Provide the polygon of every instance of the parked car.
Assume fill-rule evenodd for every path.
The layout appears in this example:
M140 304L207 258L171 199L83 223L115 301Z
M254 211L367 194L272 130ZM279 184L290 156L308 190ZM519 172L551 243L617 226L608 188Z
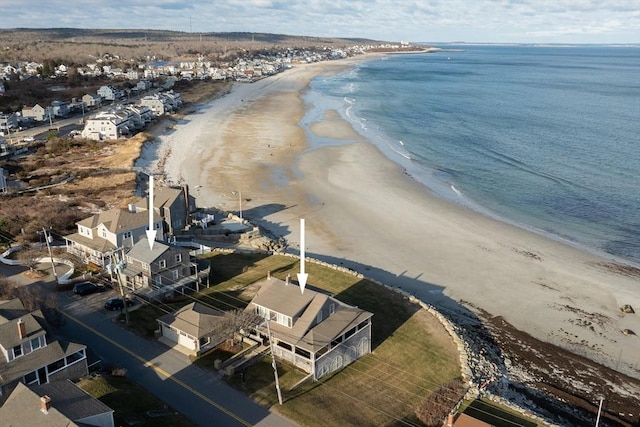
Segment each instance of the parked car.
M103 292L107 289L104 285L92 283L93 282L83 282L75 285L73 289L73 292L78 295L83 296L98 292Z
M124 308L124 304L122 298L118 297L119 298L112 298L106 301L104 305L104 308L111 311ZM126 299L126 303L127 307L130 307L134 305L134 301L129 299Z

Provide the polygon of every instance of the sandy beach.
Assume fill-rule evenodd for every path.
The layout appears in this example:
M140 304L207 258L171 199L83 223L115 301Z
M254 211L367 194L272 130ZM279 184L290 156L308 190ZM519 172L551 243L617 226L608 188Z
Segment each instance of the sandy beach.
M164 172L171 183L187 183L199 206L238 211L241 192L243 217L286 238L294 252L300 235L299 218L306 218L306 255L349 267L384 283L401 288L451 314L477 308L504 318L518 329L635 377L640 377L640 338L622 333L626 328L640 334L640 315L622 313L619 307L628 304L640 312L640 278L609 267L612 261L490 218L436 197L362 137L335 111L326 110L321 120L311 126L311 133L337 142L331 146L311 149L304 130L298 125L308 107L301 98L312 77L340 72L362 58L302 65L251 84L235 84L231 93L201 107L178 124L170 133L159 137L158 158L165 157Z

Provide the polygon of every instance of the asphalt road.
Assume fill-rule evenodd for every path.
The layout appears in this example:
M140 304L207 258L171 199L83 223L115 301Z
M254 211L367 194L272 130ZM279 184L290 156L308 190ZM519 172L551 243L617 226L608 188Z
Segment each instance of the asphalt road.
M127 369L127 377L151 392L170 406L181 413L200 426L243 426L256 425L266 427L295 426L295 424L259 405L225 383L214 373L205 371L194 365L190 364L186 355L169 348L154 340L147 340L124 329L112 321L116 313L105 310L103 304L105 300L116 295L115 291L108 291L104 293L80 297L69 292L60 294L58 304L65 318L58 332L69 340L85 344L103 361Z

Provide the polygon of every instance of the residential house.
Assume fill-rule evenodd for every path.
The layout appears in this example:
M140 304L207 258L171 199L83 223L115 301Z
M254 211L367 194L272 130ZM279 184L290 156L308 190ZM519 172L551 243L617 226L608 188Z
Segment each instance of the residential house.
M178 232L186 227L190 222L190 214L196 211L196 205L195 198L189 194L188 187L159 187L154 189L154 196L153 205L155 213L164 220L164 232L170 235L174 235ZM136 205L136 209L142 211L147 209L148 203L148 199L143 203Z
M114 101L122 97L121 91L115 87L111 85L106 85L100 87L97 91L97 95L101 97L102 99L110 101Z
M160 333L159 341L173 347L177 347L182 351L188 354L195 355L201 354L211 349L225 340L218 332L218 328L224 316L224 312L204 305L199 302L192 302L173 313L167 314L157 319L159 325Z
M133 124L136 129L141 129L147 126L153 119L153 113L148 107L139 105L128 105L124 108Z
M143 97L139 100L138 105L149 107L155 116L161 116L167 113L173 111L171 106L166 99L159 94L154 94L152 95L148 95Z
M151 82L148 80L139 80L136 85L135 87L139 92L148 91L151 87Z
M276 357L288 362L313 375L314 379L318 379L347 365L357 359L371 352L371 318L373 314L359 308L350 306L330 296L307 288L302 293L299 285L290 283L289 277L285 282L270 275L266 279L258 283L259 290L245 310L255 312L269 322L271 336L269 336L266 323L257 328L258 334L265 340L271 339Z
M70 110L69 106L66 102L62 101L54 100L51 104L52 112L54 117L65 117L69 114Z
M189 249L184 247L169 245L156 241L152 244L154 248L150 248L148 240L144 238L138 241L131 249L126 252L124 267L121 271L122 284L134 291L148 292L154 290L164 293L173 293L174 290L183 291L185 287L196 282L196 269L190 258Z
M101 112L92 118L87 120L81 134L82 137L94 140L113 140L125 137L131 134L135 129L135 125L131 116L125 111L121 110L119 111Z
M45 327L47 323L40 311L28 312L20 300L16 299L0 302L0 350L2 354L0 358L0 397L5 396L20 382L29 385L49 383L53 381L79 378L88 374L86 355L86 346L80 344L63 342L55 339L47 334Z
M82 98L82 100L88 108L96 107L100 105L102 101L102 99L99 95L85 94Z
M113 410L97 399L93 397L69 380L28 387L19 383L0 409L0 417L3 425L10 426L33 427L66 427L70 426L97 427L114 427Z
M0 135L6 135L13 131L17 131L19 126L18 118L16 113L10 113L8 114L0 114Z
M119 209L114 209L97 214L76 223L78 228L77 233L65 236L67 251L79 256L87 263L92 263L104 267L111 263L111 255L121 248L131 248L145 236L149 223L148 212L136 212L133 206L129 210ZM154 214L153 221L154 229L158 231L156 238L164 241L162 219Z
M41 121L49 120L53 115L51 107L43 107L37 104L33 107L23 106L22 113L23 117L30 117L37 121Z

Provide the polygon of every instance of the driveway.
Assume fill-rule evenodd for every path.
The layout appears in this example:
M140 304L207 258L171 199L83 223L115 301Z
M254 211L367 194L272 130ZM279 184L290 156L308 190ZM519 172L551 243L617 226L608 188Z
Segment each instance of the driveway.
M243 426L256 425L266 427L295 426L295 424L259 405L228 385L214 373L207 372L191 364L186 356L153 340L148 340L127 331L112 321L117 312L106 311L103 306L105 300L118 294L114 291L107 291L82 297L67 292L58 294L58 305L64 317L59 333L70 340L85 344L102 360L127 370L127 377L136 382L198 425Z

